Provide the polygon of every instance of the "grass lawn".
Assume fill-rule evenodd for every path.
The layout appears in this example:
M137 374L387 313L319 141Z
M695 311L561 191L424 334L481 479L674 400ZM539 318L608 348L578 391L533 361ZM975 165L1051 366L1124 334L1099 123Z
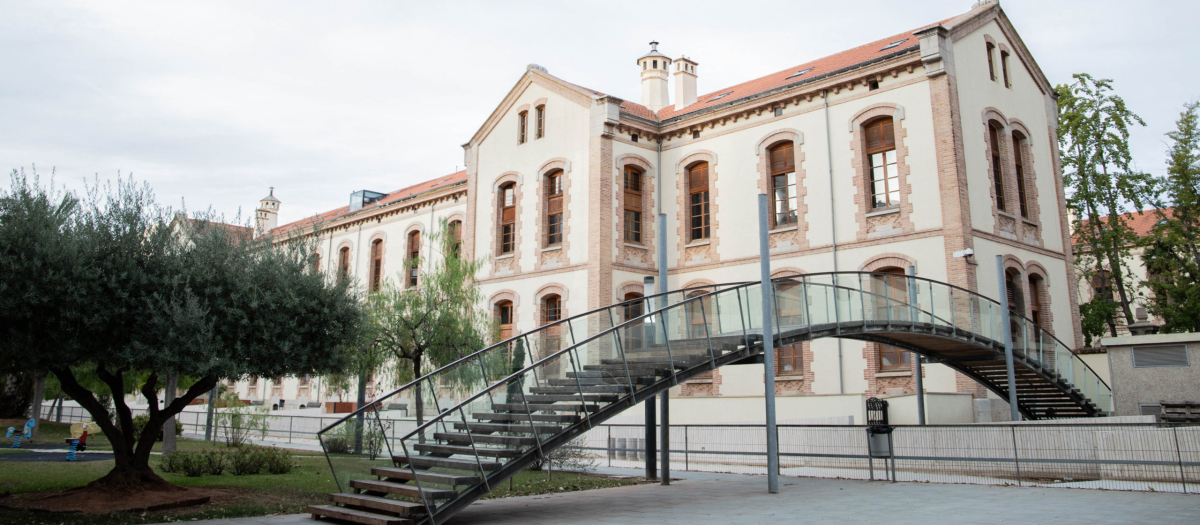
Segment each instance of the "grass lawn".
M325 457L317 453L296 451L293 457L293 470L288 474L235 476L227 472L219 476L188 477L182 474L159 473L169 482L185 486L231 488L228 496L217 498L204 506L149 513L116 513L101 515L59 514L24 512L0 509L0 525L108 525L153 523L296 513L302 512L307 505L327 502L328 493L338 491ZM70 463L64 462L0 462L0 494L56 491L81 486L106 474L114 466L112 461ZM551 481L546 481L546 472L522 472L515 477L511 492L507 482L496 488L487 498L533 495L629 485L635 482L573 473L555 472ZM368 472L369 466L382 464L358 458L335 458L340 471ZM214 446L202 441L179 440L179 450L205 449ZM50 424L46 426L39 442L47 442ZM159 457L152 457L151 464L158 471Z

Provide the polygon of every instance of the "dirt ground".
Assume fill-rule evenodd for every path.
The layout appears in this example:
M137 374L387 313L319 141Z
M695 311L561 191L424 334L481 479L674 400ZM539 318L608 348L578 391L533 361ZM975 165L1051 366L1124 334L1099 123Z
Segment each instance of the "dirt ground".
M54 493L36 493L12 495L0 499L0 506L13 509L58 512L78 512L88 514L102 514L123 511L157 511L205 504L216 498L223 498L231 496L236 493L237 489L200 487L186 488L173 486L167 490L145 490L134 492L117 493L85 487Z

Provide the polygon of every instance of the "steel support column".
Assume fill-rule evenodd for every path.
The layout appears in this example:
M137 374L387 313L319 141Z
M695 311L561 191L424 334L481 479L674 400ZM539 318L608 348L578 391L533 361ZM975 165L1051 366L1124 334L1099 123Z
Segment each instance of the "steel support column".
M660 463L660 477L662 485L670 485L670 468L669 464L670 456L670 435L669 412L669 389L662 392L659 397L661 402L660 413L661 422L660 427L661 456Z
M773 494L778 492L778 477L779 463L776 420L774 368L775 364L774 351L774 334L773 289L770 273L768 198L767 194L758 194L759 220L759 235L762 308L763 352L764 365L767 456L768 492Z
M1002 255L996 255L996 262L999 296L999 301L1001 305L1002 327L1004 338L1005 355L1008 386L1008 395L1012 421L1021 421L1018 403L1015 375L1011 324L1005 274Z
M923 368L921 355L912 351L912 358L914 370L918 421L919 425L926 425L925 400L923 382ZM907 285L908 285L910 305L917 306L917 281L914 279L909 279ZM915 276L916 273L915 266L909 265L906 273L910 276ZM932 293L931 291L930 307L932 310Z
M656 428L655 397L649 397L643 401L645 408L645 437L644 441L645 447L645 477L647 481L653 480L657 479L656 464Z

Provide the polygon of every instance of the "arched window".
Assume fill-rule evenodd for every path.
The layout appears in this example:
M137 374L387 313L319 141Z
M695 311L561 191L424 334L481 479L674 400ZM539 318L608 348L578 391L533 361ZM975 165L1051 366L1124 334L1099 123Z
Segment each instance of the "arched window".
M515 183L510 182L501 187L498 205L500 209L500 231L498 232L500 236L500 254L509 254L515 251L516 216L515 205Z
M563 239L563 170L557 170L545 176L546 222L547 227L545 241L547 247L561 244Z
M987 60L990 80L995 81L996 79L994 64L994 59L995 45L990 42L989 41L986 45Z
M524 144L527 140L528 112L526 111L521 111L518 116L518 139L519 144Z
M350 274L350 247L344 247L339 250L339 276L341 277L348 278Z
M710 218L708 162L699 162L688 169L688 189L689 197L688 206L689 228L689 241L696 241L710 238Z
M907 286L908 282L903 269L895 267L874 270L872 277L872 292L876 321L908 321L910 310Z
M536 132L535 137L539 139L544 137L545 127L545 105L541 105L536 108Z
M548 324L561 320L562 312L562 304L561 297L556 294L551 294L544 297L542 301L543 305L543 315L542 324Z
M798 222L797 209L796 167L795 165L794 146L790 140L774 146L770 149L769 156L773 206L774 211L773 218L775 227L794 224Z
M1008 212L1005 199L1005 191L1000 149L999 130L995 123L989 123L990 147L992 170L994 181L997 208L998 210Z
M643 298L643 294L635 292L629 292L624 295L623 301L624 303L622 310L623 317L622 322L637 318L641 316L645 313L645 300L638 300ZM628 326L621 335L622 335L625 341L626 351L643 349L645 340L644 334L645 326L642 322L637 322Z
M1025 300L1023 291L1020 286L1018 279L1019 274L1014 271L1007 271L1005 274L1005 286L1009 309L1017 315L1024 315L1025 307Z
M319 253L314 253L310 259L312 263L312 268L315 273L319 273L321 270L321 257Z
M1028 287L1030 299L1030 316L1035 325L1040 327L1044 327L1043 322L1043 316L1041 300L1041 296L1043 289L1043 283L1040 277L1031 274L1028 279ZM1038 335L1040 340L1040 331Z
M870 174L869 189L871 197L871 207L877 209L900 205L899 172L898 168L893 121L889 116L869 122L864 127L866 142L866 153L868 158Z
M1101 270L1094 274L1091 279L1094 296L1112 298L1114 293L1109 270Z
M642 173L638 168L631 166L626 166L624 172L624 242L637 243L642 243Z
M1012 136L1012 140L1015 164L1016 178L1018 193L1018 200L1020 215L1025 218L1029 217L1027 201L1026 185L1023 162L1024 150L1025 143L1020 133L1014 132Z
M685 305L685 314L690 320L688 328L689 337L695 339L705 339L707 332L706 320L713 319L715 313L712 307L712 295L703 299L691 301ZM702 297L712 291L711 289L701 289L688 292L686 298ZM714 378L713 372L709 371L698 375L693 379L710 380Z
M499 340L503 341L514 336L513 328L514 320L513 302L506 300L495 303L495 314L499 327Z
M371 271L370 290L374 292L380 289L382 282L382 263L383 239L376 239L371 246Z
M420 231L411 231L408 236L408 240L407 259L406 263L407 269L407 286L414 287L418 285L418 273L420 257L421 235Z
M1011 84L1009 75L1008 64L1009 53L1002 51L1000 55L1001 59L1001 67L1004 85L1007 88L1011 88Z
M461 257L462 233L462 221L455 220L448 223L449 234L451 238L451 255L456 258Z

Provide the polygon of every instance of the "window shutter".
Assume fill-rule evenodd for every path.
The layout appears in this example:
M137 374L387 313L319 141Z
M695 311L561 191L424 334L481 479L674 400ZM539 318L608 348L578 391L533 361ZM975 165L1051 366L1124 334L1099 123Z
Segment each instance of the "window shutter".
M559 195L548 198L548 213L552 215L558 214L562 213L562 195Z
M636 193L626 192L624 205L626 210L641 212L641 195Z
M502 222L510 222L515 220L515 207L505 207L502 212Z
M867 148L870 150L880 147L883 143L881 126L873 125L866 128L867 138L866 136Z
M882 123L881 122L883 147L891 148L895 148L895 141L893 124L891 120L889 120Z
M1132 351L1134 366L1139 367L1189 366L1189 362L1186 345L1173 345L1171 346L1141 347L1134 347Z
M692 192L707 190L708 185L707 168L707 164L702 164L692 169L689 174L689 186Z

